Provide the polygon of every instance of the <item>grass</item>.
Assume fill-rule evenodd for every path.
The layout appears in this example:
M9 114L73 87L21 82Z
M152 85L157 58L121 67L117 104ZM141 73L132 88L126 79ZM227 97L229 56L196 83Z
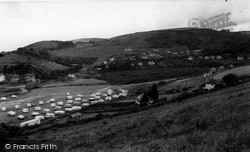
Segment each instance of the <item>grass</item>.
M250 83L241 84L241 85L202 95L190 98L177 103L170 104L140 112L105 119L94 122L90 122L86 124L82 123L61 128L61 127L56 130L48 130L41 132L37 132L28 136L27 139L36 139L42 137L43 140L51 140L62 139L66 142L64 151L102 151L106 152L113 151L166 151L172 152L191 151L213 151L217 152L240 151L250 151L249 142L250 142L249 123L250 87Z

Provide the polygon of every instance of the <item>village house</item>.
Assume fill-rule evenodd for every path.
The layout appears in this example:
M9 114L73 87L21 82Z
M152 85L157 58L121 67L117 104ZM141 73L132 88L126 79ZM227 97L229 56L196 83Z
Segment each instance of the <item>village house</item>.
M190 51L188 50L186 51L185 51L188 56L190 53Z
M200 55L201 54L201 50L199 48L198 50L194 50L192 51L193 55Z
M217 54L216 59L222 59L222 56L218 55Z
M127 52L131 52L131 49L126 49L123 51Z
M177 55L179 53L177 52L173 52L173 55Z
M136 65L141 66L143 66L143 64L144 63L140 62Z
M194 59L192 56L189 56L188 59L190 61Z
M243 60L245 59L241 56L239 56L238 55L237 60Z
M214 89L215 85L219 83L214 79L211 80L207 83L205 85L203 89L206 90L210 90Z
M142 56L141 59L148 59L148 57L146 56Z
M155 62L153 61L149 61L148 64L151 65L155 65Z
M184 51L180 51L179 54L183 54L182 55L186 53Z
M162 58L162 56L157 54L151 53L148 55L153 58L158 58L156 59L161 58Z
M36 82L36 78L34 74L32 72L31 74L29 73L27 74L25 74L24 77L25 82Z
M5 80L5 76L2 74L0 74L0 82Z
M209 90L214 89L215 85L213 84L205 84L204 88L202 89L207 90Z
M75 74L69 74L68 77L74 79L76 78Z
M205 56L204 59L207 60L209 59L209 56Z
M216 56L212 55L211 54L210 59L215 59L215 57Z
M111 62L115 60L115 58L110 58L109 61Z
M170 50L165 53L170 54L172 53L172 52Z
M234 65L232 64L229 65L230 68L234 68Z
M199 55L201 56L198 56L199 59L203 59L203 56Z
M20 76L15 74L14 75L10 75L11 77L10 82L15 83L20 81Z
M155 52L159 52L159 50L157 49L152 50Z

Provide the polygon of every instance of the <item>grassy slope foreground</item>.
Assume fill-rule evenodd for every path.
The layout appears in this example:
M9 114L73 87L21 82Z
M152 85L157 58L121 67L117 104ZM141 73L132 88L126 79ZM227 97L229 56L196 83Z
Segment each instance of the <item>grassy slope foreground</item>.
M228 152L244 151L246 152L250 150L249 118L250 96L250 83L246 83L241 85L210 93L187 99L181 102L169 104L133 114L130 114L83 124L79 122L78 124L71 124L67 127L60 127L45 131L41 131L26 137L26 139L40 139L44 141L63 140L65 144L64 151L104 151L108 152L113 151L149 151L166 151L170 152L183 151L205 151Z

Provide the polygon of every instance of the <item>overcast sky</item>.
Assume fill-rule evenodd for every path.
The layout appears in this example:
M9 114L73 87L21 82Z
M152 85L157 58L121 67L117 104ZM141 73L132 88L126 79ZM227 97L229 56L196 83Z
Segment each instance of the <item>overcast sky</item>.
M20 1L22 0L6 1L0 0L0 51L8 51L16 49L41 40L70 40L80 38L90 38L94 37L99 38L108 38L120 35L142 31L146 31L182 27L187 27L189 19L195 17L199 17L208 18L223 13L232 12L231 20L239 25L235 27L235 31L246 30L250 30L250 0L226 0L84 0L58 0L44 1L32 0Z

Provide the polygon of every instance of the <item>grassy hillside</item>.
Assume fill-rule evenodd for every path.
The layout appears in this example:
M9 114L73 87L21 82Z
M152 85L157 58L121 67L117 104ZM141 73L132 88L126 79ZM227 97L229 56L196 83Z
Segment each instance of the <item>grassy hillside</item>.
M74 56L95 57L99 57L108 56L120 53L124 53L124 49L129 48L135 49L142 48L162 48L181 47L186 47L191 50L196 49L203 49L207 50L207 54L211 54L231 53L231 51L235 51L240 53L246 46L250 40L250 36L242 33L235 33L223 31L216 31L208 29L171 29L169 30L164 30L144 32L135 33L111 38L101 43L92 46L74 47L65 49L57 50L54 53L61 56Z
M114 151L166 151L170 152L193 151L213 151L218 152L239 151L246 152L250 150L249 143L250 142L249 125L250 83L246 83L241 85L187 99L181 102L169 104L163 106L140 112L112 118L108 118L94 122L84 123L79 122L75 124L70 122L67 127L59 127L34 133L25 137L25 139L34 140L50 141L57 140L61 140L65 143L58 146L64 147L64 152L75 151L97 151L99 150L107 152Z

